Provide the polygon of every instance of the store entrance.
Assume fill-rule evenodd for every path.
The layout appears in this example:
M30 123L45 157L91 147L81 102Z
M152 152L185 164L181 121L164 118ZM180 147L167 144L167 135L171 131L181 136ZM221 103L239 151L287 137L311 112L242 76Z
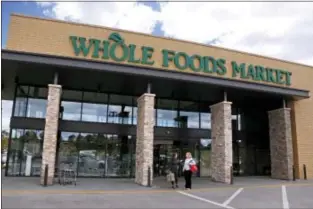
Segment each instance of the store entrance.
M182 161L179 171L180 171L178 175L182 177L182 171L183 161L187 152L190 152L197 163L200 170L195 175L199 177L202 176L210 176L211 140L209 139L194 139L189 141L177 140L173 141L169 140L155 140L153 152L154 156L154 160L153 165L154 176L165 176L169 168L170 170L171 159L174 153L178 153L178 159Z

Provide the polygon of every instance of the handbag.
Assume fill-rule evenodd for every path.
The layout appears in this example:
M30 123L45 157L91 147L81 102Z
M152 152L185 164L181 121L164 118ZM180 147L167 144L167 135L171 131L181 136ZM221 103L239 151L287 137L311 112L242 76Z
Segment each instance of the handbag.
M198 171L198 169L196 165L190 165L190 170L194 173Z
M170 171L167 175L167 181L170 182L175 181L175 178L173 173L171 172Z

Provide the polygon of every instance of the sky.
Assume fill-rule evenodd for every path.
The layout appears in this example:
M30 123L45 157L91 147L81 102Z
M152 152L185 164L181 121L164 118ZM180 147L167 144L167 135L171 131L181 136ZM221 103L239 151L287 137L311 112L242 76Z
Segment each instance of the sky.
M10 14L15 13L84 23L112 27L150 34L186 40L233 49L237 50L291 61L313 66L313 44L313 2L191 2L115 2L111 1L105 2L27 2L2 2L2 48L5 47ZM12 103L8 101L2 101L2 128L8 130Z

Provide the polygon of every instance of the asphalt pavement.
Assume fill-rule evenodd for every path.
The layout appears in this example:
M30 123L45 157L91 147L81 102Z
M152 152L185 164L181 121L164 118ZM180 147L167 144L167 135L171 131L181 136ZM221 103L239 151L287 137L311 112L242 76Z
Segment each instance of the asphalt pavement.
M236 178L234 185L230 185L214 183L205 179L194 179L193 189L188 191L180 189L172 190L162 178L155 181L156 186L152 188L142 187L135 185L132 180L120 179L95 180L91 179L83 179L79 181L77 186L63 186L57 185L45 188L34 184L34 179L30 178L23 181L19 178L9 179L5 178L3 183L2 198L2 208L86 208L90 209L95 208L115 209L122 208L144 208L148 209L159 208L196 208L224 208L233 209L256 208L281 208L285 209L308 208L313 208L313 180L301 181L283 181L257 177L253 178ZM25 188L28 185L33 185L32 187Z

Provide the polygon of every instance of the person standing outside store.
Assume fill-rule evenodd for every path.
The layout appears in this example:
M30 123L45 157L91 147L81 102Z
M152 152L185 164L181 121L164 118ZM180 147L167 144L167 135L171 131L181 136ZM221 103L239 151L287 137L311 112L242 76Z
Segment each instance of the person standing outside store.
M172 188L175 189L173 188L178 188L178 175L180 162L178 158L178 154L175 152L172 157L171 162L171 169L170 169L171 171L174 175L174 181L170 182L172 183Z
M184 162L183 170L185 181L185 188L186 190L190 190L192 186L192 182L191 181L192 175L191 166L195 166L196 164L196 162L194 161L190 152L187 152L186 154L186 158Z

